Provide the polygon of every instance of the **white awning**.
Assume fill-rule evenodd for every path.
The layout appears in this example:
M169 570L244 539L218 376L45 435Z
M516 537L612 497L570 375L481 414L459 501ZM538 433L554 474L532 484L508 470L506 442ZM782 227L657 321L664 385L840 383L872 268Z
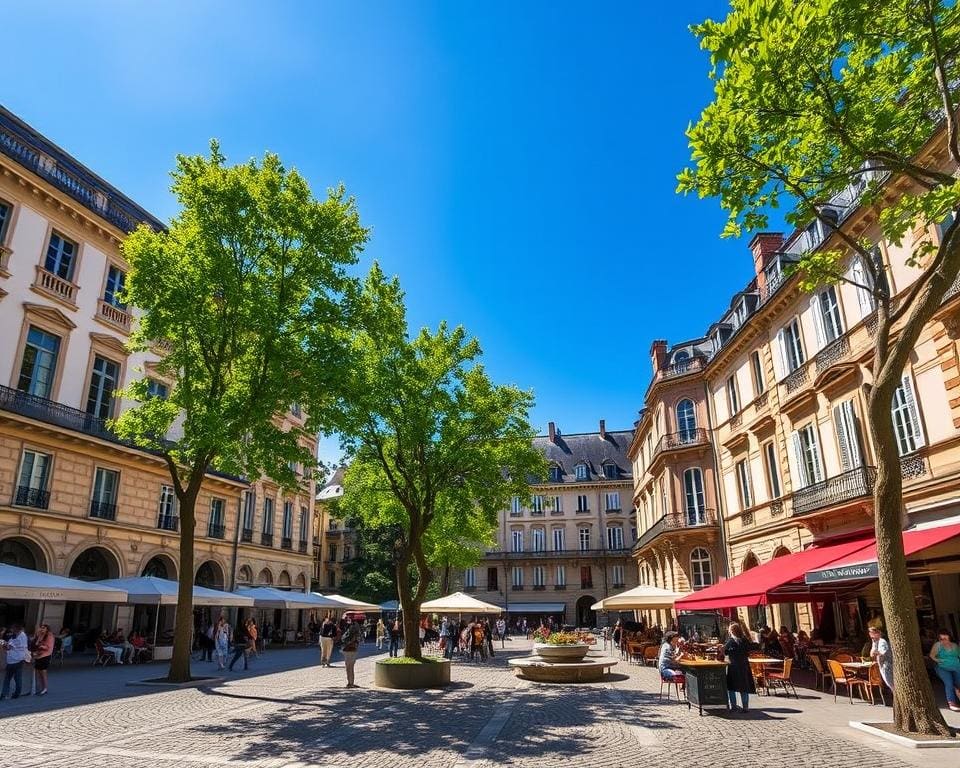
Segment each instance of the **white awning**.
M354 600L344 596L336 594L322 595L319 593L311 593L323 597L328 600L332 600L340 603L342 608L346 610L377 613L381 611L381 607L377 605L368 603L362 601Z
M178 600L178 582L171 580L154 577L130 577L117 579L94 582L100 585L123 590L127 593L126 603L131 604L156 605L175 605ZM244 607L254 606L254 599L235 593L212 589L194 585L193 592L193 604L199 606Z
M421 606L421 611L475 614L496 614L504 611L501 607L482 601L462 592L457 592L438 599L424 602Z
M510 614L561 614L565 612L566 608L565 603L540 602L522 603L516 603L510 602L505 611Z
M239 588L235 593L245 597L253 598L255 607L270 609L294 609L327 608L341 609L345 606L335 601L317 594L281 590L273 587L261 586L262 587Z
M651 586L642 585L619 594L608 597L592 605L590 610L644 610L667 609L673 608L675 602L689 595L691 593L678 593Z
M69 601L90 602L125 603L127 596L126 592L121 589L107 587L93 582L88 582L4 564L0 564L0 599L14 600Z

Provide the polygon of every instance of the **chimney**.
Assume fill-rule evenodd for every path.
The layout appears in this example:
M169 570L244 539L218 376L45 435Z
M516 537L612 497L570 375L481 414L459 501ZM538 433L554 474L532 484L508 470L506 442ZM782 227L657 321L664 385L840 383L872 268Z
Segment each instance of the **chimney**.
M552 443L556 443L556 428L555 424L552 420L548 425L548 429L549 441Z
M599 432L601 439L606 439L605 419L601 419L599 422Z
M749 243L749 247L753 256L754 266L758 289L763 293L765 286L764 268L772 255L782 248L784 241L784 233L776 232L760 232L755 235Z
M655 340L652 344L650 350L651 360L654 376L663 368L667 355L667 340Z

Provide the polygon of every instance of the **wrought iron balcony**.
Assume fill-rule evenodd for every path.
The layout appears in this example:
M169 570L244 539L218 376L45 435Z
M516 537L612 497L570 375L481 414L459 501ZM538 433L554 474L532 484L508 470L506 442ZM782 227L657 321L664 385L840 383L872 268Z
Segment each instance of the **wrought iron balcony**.
M48 490L37 488L33 488L26 486L18 486L15 497L15 504L19 506L24 506L42 509L47 509L49 505L50 495Z
M800 489L792 493L792 516L803 516L826 508L871 495L876 478L876 468L864 466L848 471L836 476Z
M244 528L241 532L241 541L249 543L253 541L253 530L249 528Z
M261 535L261 544L264 546L273 546L273 533L262 532Z
M116 518L117 508L115 503L91 500L90 505L90 517L93 518L114 521Z
M545 590L545 585L538 585L534 584L532 588L535 591L541 591Z
M225 525L210 523L208 526L208 537L212 538L223 539L225 536Z
M695 428L673 433L668 433L663 435L658 442L654 451L654 457L662 452L682 449L695 446L704 445L708 443L708 437L707 430L702 428Z
M831 342L816 354L814 358L815 369L817 374L849 356L850 352L850 344L849 339L845 334Z
M784 382L787 394L790 394L807 384L809 380L808 370L805 364L802 364L785 377Z
M677 362L658 371L657 376L658 380L667 380L702 371L705 366L705 359L701 357L694 357L683 361Z
M540 559L561 558L567 559L574 558L599 558L603 557L612 558L628 557L630 553L629 548L611 549L570 549L515 552L511 551L487 551L485 554L487 559L512 560Z
M281 549L292 550L292 538L288 537L281 537Z
M179 518L174 515L161 515L158 519L158 523L157 525L158 529L172 531L178 531L179 523Z
M555 584L554 586L554 590L557 591L565 591L566 589L566 584Z
M690 529L716 528L717 524L715 510L706 508L699 510L689 510L685 512L672 512L663 516L641 535L634 546L634 551L639 551L650 545L653 541L663 534Z
M523 591L524 588L523 585L512 585L511 589L513 590L511 591Z

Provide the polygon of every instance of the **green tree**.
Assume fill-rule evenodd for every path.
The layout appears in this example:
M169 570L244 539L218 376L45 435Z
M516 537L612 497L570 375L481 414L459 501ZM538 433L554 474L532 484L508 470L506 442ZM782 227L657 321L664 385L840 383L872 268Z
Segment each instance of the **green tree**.
M321 394L336 386L337 371L343 370L343 328L348 324L347 297L355 294L344 267L354 263L367 237L352 201L338 188L318 202L299 173L285 169L277 156L268 153L262 160L229 167L214 141L209 156L178 156L172 187L181 209L165 232L139 227L123 244L130 267L124 298L143 311L130 343L142 351L161 341L168 349L157 369L176 382L165 399L150 397L146 377L132 383L125 395L139 403L118 418L115 429L123 436L164 456L179 505L180 572L174 647L168 679L179 682L189 680L194 564L195 505L205 474L212 468L249 477L270 476L285 488L295 488L300 480L290 468L291 461L312 467L317 459L302 447L319 428L324 406ZM308 406L305 429L284 429L282 416L294 402Z
M375 264L366 281L359 301L365 329L352 337L352 359L342 397L333 410L351 466L344 483L343 506L373 526L393 530L398 597L403 611L406 656L421 658L418 632L421 604L428 593L437 556L454 563L469 562L471 550L476 558L483 544L464 539L494 529L498 510L503 509L513 494L526 495L528 478L546 474L544 457L532 448L533 432L527 418L533 395L511 385L495 385L478 362L481 347L460 328L451 330L442 322L435 333L423 328L414 338L409 338L402 293L396 280L387 280ZM457 530L461 535L438 545L438 537Z
M807 290L845 280L844 263L858 257L868 276L860 287L875 297L877 330L872 366L872 385L866 388L869 430L876 450L877 476L874 492L880 588L895 669L894 715L897 727L905 732L944 733L948 730L935 703L919 645L917 620L901 538L901 470L891 418L891 402L922 329L930 321L960 270L960 250L954 214L960 205L960 188L949 169L960 164L957 118L960 30L956 4L925 0L734 0L730 14L721 22L707 21L693 29L711 56L715 98L688 132L694 164L679 175L679 190L718 197L729 218L724 235L766 228L770 209L788 206L787 220L800 228L818 219L830 234L822 247L805 255L798 264L801 284ZM947 222L939 243L914 242L910 264L916 268L915 282L894 302L881 264L872 257L875 244L853 233L822 204L859 194L859 204L878 212L879 238L900 245L916 227Z

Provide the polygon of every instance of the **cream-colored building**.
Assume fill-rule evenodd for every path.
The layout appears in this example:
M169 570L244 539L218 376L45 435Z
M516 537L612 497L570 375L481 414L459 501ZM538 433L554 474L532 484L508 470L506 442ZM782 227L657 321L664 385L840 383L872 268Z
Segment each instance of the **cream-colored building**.
M339 590L342 584L344 567L356 555L356 532L341 519L334 515L334 501L343 495L343 481L346 467L342 466L336 468L330 478L317 494L314 516L314 574L313 581L315 590L327 593Z
M532 485L530 504L524 504L520 497L513 498L511 507L501 512L497 535L497 549L487 552L480 565L462 573L463 588L485 601L503 606L511 622L526 618L530 626L549 616L566 623L587 627L597 626L598 618L589 606L601 599L637 585L637 572L630 559L630 549L636 537L636 519L631 508L632 474L627 452L633 437L633 430L607 431L603 420L597 433L563 435L551 421L548 435L536 438L533 445L544 453L549 466L547 482Z
M118 440L105 421L129 405L113 394L145 371L160 397L172 385L155 372L163 348L132 354L124 346L138 310L123 305L117 297L127 268L118 245L140 221L161 228L159 221L9 112L0 107L0 562L91 580L145 574L178 577L178 515L167 469L160 457ZM243 583L271 584L303 590L308 587L312 562L313 480L306 472L300 493L283 493L266 478L255 483L210 472L197 502L195 582L226 590ZM153 611L76 603L47 603L43 617L55 629L66 623L78 633L115 626L151 628ZM35 604L0 602L0 625L15 619L35 620ZM293 427L304 425L297 407L283 418ZM304 446L315 452L315 439L304 434Z

